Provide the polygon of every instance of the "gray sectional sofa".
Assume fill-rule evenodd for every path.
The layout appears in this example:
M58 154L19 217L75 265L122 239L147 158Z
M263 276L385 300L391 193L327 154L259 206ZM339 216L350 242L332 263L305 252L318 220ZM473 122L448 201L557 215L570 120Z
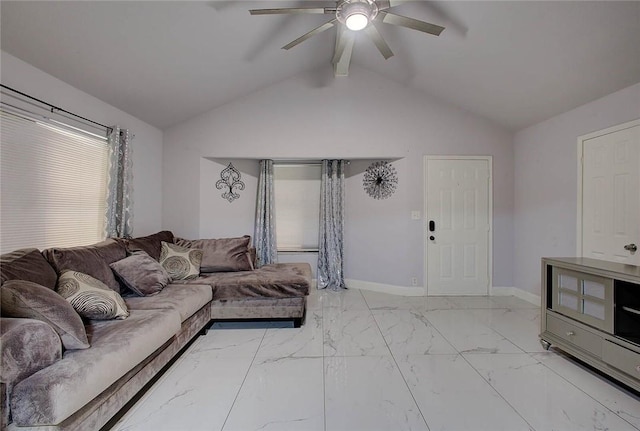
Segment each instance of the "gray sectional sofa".
M122 280L115 276L109 265L142 251L156 260L160 258L161 242L186 243L167 230L145 237L127 240L109 240L90 246L47 250L25 249L2 255L0 261L3 308L0 320L1 350L0 392L2 412L2 430L99 430L147 385L185 346L214 320L235 319L293 319L297 327L303 322L311 279L311 269L308 264L274 264L255 269L237 270L215 267L216 253L225 251L219 248L208 250L205 243L202 265L212 264L216 272L204 273L192 279L174 281L153 295L141 296L128 290ZM42 301L55 290L59 275L66 271L75 271L89 275L121 294L129 314L127 318L118 320L82 320L89 348L65 348L69 340L61 329L64 312L47 317L56 301ZM36 298L30 309L35 315L19 316L15 310L5 314L17 302L30 300L27 294L21 296L20 285L32 289L34 284L44 288L46 295ZM5 294L10 288L13 304L5 306ZM247 249L249 262L253 261L251 249ZM241 252L236 250L237 259L242 259Z

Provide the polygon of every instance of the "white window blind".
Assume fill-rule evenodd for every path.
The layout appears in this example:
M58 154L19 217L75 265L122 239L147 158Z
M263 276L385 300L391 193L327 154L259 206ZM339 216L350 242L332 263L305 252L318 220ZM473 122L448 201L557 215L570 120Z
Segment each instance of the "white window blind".
M108 162L108 146L105 140L41 122L20 117L3 111L0 115L1 124L0 145L0 251L4 253L20 248L33 247L40 248L74 246L91 244L104 239L104 225L106 202Z
M321 165L317 164L275 164L274 169L274 201L276 220L276 239L278 251L318 251L319 213Z

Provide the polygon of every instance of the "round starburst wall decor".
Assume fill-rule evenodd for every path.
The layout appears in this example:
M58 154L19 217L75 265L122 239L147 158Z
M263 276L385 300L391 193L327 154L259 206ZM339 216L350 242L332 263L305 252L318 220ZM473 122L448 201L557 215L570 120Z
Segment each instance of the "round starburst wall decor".
M378 161L371 164L364 173L363 180L363 187L367 194L375 199L385 199L391 196L397 188L398 178L396 169L387 161Z

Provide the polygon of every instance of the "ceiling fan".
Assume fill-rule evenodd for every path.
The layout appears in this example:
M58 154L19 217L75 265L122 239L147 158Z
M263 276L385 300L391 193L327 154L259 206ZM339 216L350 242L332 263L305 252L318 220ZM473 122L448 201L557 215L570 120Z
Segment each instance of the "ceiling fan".
M335 75L347 75L354 39L354 33L363 30L373 42L383 57L387 59L394 55L389 47L376 28L376 23L384 23L413 29L437 36L443 31L444 27L389 12L391 8L403 2L396 0L338 0L333 7L310 7L263 9L253 9L248 12L252 15L291 14L320 14L333 15L332 19L321 25L282 47L287 50L294 47L315 35L337 26L338 30L333 60Z

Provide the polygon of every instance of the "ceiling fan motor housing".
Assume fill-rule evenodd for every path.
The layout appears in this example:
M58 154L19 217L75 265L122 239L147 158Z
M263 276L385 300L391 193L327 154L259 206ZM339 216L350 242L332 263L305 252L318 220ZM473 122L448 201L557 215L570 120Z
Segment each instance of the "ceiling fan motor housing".
M336 11L336 17L340 23L347 25L347 21L351 16L360 15L366 17L367 21L367 25L373 21L377 15L379 10L377 4L372 0L344 0L338 4Z

